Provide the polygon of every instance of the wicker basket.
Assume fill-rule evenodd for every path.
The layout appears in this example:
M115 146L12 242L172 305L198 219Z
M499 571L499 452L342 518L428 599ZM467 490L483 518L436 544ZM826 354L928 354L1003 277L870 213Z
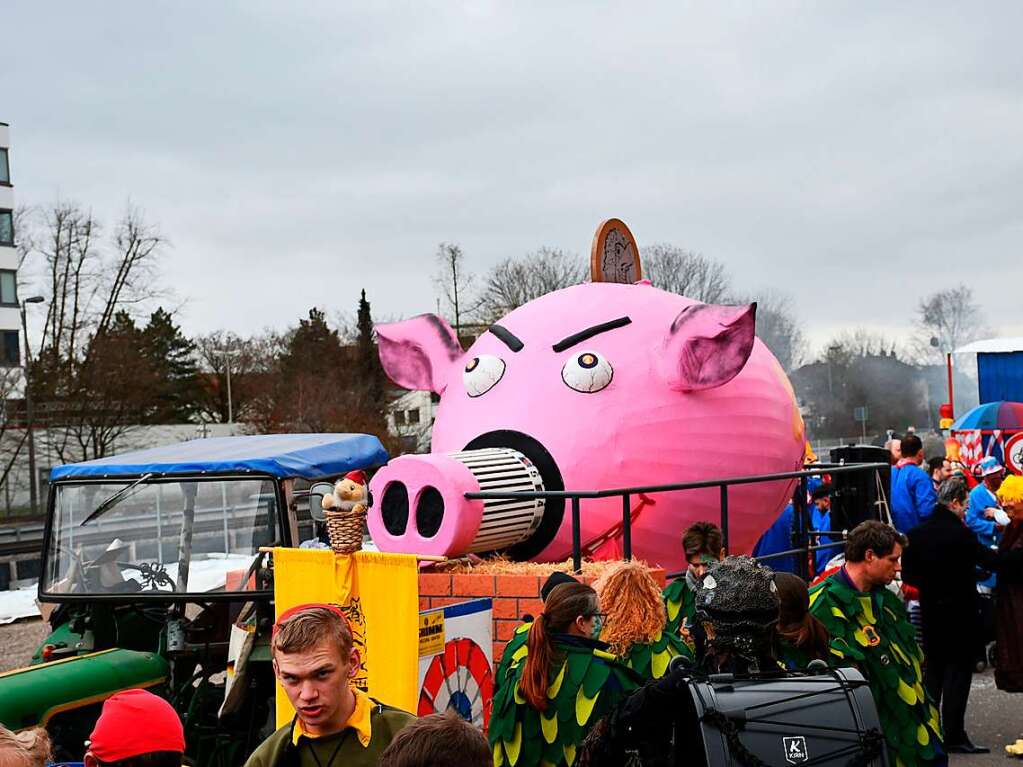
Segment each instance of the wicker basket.
M364 510L357 511L328 510L324 512L327 531L331 547L335 553L344 554L351 554L362 549L364 524L368 513Z

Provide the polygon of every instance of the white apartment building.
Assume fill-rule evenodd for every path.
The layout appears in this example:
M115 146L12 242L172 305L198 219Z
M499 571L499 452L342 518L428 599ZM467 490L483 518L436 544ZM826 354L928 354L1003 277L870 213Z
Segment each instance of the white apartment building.
M14 243L14 202L13 187L10 170L10 141L8 124L0 122L0 368L15 368L21 365L19 301L17 291L17 278L18 258Z
M405 452L414 453L429 452L431 444L431 433L436 414L439 397L428 392L418 391L407 391L391 401L387 414L387 426L390 434L399 438Z

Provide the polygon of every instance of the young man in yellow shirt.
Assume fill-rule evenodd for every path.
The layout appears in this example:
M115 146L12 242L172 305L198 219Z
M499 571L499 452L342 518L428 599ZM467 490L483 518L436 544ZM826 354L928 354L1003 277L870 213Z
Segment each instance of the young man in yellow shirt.
M291 723L279 729L258 747L246 763L246 767L357 767L377 765L381 755L398 731L415 719L413 715L378 702L350 684L360 667L360 655L355 647L347 621L339 608L324 603L297 606L283 613L274 627L271 643L274 671L297 715Z

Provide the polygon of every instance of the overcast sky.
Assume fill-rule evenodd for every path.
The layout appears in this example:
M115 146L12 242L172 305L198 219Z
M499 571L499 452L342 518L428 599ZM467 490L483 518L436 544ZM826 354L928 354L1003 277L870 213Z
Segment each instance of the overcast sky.
M723 261L740 289L787 291L817 346L835 331L863 325L902 333L921 295L962 282L971 284L998 334L1023 334L1020 252L1023 223L1023 3L921 3L749 3L439 2L67 2L8 0L0 9L0 121L11 123L13 180L19 204L43 204L58 198L79 200L110 221L132 200L174 241L164 263L164 281L183 300L180 321L190 333L226 328L242 334L293 324L314 305L351 311L364 287L378 316L410 315L434 310L433 255L440 240L460 242L475 272L543 245L584 253L601 218L620 216L642 243L669 242Z

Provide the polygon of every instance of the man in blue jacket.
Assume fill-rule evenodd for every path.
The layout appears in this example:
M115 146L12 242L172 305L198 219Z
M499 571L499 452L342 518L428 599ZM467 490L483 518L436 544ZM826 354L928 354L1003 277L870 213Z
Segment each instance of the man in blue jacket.
M921 439L916 434L909 434L901 441L901 451L902 457L891 470L891 513L893 523L897 530L904 533L917 526L931 515L937 500L933 484L929 476L919 467L923 460L923 451Z
M752 554L755 558L790 550L798 544L793 538L793 533L796 528L794 505L791 501L783 510L775 521L761 536L755 545ZM777 572L788 572L794 574L798 573L798 561L795 555L788 555L766 560L762 563ZM807 480L808 503L817 499L819 490L824 483L820 476L811 476ZM811 525L816 529L830 529L830 516L827 523L829 527L819 528L813 525L815 518L811 511ZM828 559L838 552L837 548L828 550ZM828 486L828 501L827 505L830 510L830 486Z
M995 494L1000 486L1004 477L1004 467L993 457L989 456L980 461L978 466L982 480L969 494L969 502L964 521L967 527L974 532L979 542L987 548L996 548L1001 538L1000 531L995 522L995 510L1000 508ZM995 576L993 572L988 578L980 583L989 588L995 588Z
M830 484L823 484L813 491L811 498L812 506L810 510L812 527L814 531L827 531L832 529L830 516L832 487ZM820 574L825 570L828 562L835 556L841 552L841 545L833 548L821 549L814 552L815 574ZM823 545L837 542L831 536L821 535L816 538L815 543Z

